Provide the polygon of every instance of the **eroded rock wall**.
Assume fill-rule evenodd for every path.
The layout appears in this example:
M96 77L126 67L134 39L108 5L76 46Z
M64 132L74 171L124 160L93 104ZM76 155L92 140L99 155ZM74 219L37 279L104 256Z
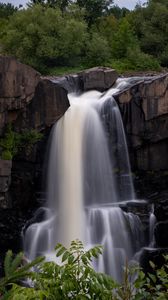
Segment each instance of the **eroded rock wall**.
M167 157L168 149L168 74L164 74L166 75L153 77L148 79L146 78L135 84L124 91L114 96L119 104L125 127L127 134L133 169L144 170L168 170L168 155Z

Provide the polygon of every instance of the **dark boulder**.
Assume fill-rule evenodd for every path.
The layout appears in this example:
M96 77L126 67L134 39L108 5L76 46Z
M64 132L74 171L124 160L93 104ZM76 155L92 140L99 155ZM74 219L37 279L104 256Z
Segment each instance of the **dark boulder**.
M153 273L154 271L150 264L150 260L151 261L155 264L156 268L160 268L164 265L165 261L164 255L167 255L168 253L168 248L163 248L165 249L159 248L151 248L145 247L147 248L143 248L140 254L139 260L140 264L143 269L145 273Z
M166 248L167 247L168 249L168 221L163 221L165 222L160 222L156 224L154 232L155 236L155 240L157 248L158 247L162 247Z

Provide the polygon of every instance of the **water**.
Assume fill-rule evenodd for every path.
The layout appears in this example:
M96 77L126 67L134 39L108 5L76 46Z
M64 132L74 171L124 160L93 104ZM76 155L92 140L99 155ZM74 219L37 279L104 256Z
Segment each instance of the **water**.
M95 264L96 269L107 273L120 281L122 277L122 269L124 264L131 259L140 246L139 242L141 233L140 219L137 216L123 212L117 204L122 201L130 200L135 198L131 175L127 146L122 121L118 107L113 99L112 94L117 91L117 87L109 91L104 95L96 91L92 91L79 96L73 94L69 95L70 107L64 115L53 127L50 139L50 150L48 166L47 185L47 198L44 222L37 222L28 227L25 236L25 253L29 259L33 259L40 254L44 254L50 257L55 245L59 242L63 243L65 246L69 246L71 241L78 238L88 247L98 243L104 245L104 254Z
M155 245L155 240L154 231L156 223L156 218L154 212L154 205L152 204L150 215L149 222L149 245L150 247L154 247Z

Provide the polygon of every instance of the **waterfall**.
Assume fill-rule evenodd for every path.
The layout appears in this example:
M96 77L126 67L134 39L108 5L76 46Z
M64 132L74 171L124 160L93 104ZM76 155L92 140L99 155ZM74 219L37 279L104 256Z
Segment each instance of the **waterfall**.
M135 196L132 181L127 146L122 121L118 107L112 95L116 90L111 90L104 94L94 91L88 92L80 96L72 94L69 95L70 107L64 115L54 126L51 133L47 180L47 200L45 209L45 217L43 222L37 222L29 226L26 231L24 244L25 253L30 259L34 259L37 255L42 254L50 256L57 242L62 242L65 246L69 246L71 241L78 238L83 241L86 247L95 245L96 243L104 245L104 254L98 261L94 263L95 267L98 271L103 271L111 275L118 280L121 280L122 268L126 261L131 259L140 246L138 242L141 232L140 219L136 216L123 212L119 206L119 202L127 200L133 200Z
M149 220L149 247L154 247L155 243L154 229L155 229L156 222L156 218L154 212L154 206L152 203L151 210Z

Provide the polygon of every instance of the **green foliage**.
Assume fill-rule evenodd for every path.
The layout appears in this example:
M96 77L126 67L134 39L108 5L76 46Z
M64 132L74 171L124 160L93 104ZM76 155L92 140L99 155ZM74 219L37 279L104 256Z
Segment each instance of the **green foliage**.
M8 299L13 299L15 298L11 298L11 294L13 294L12 290L8 292L8 289L12 287L14 283L18 283L21 279L30 278L34 278L34 273L31 271L32 267L37 266L35 267L40 266L44 259L43 257L39 257L37 258L32 262L23 264L24 260L24 256L23 253L16 254L15 258L11 250L9 250L6 254L4 262L4 271L5 275L4 277L0 279L0 295L2 295L1 299L3 300Z
M104 14L104 12L108 11L108 10L113 3L113 0L78 0L76 1L79 6L80 7L85 9L85 18L87 23L89 27L94 24L96 20Z
M148 6L143 8L139 7L129 16L129 20L135 31L139 39L141 48L145 53L152 55L164 66L168 66L167 56L168 38L168 28L167 24L168 16L168 6L167 1L157 1L151 0L153 1L149 1Z
M156 0L150 0L146 7L137 4L135 11L131 12L127 9L113 5L113 0L30 0L28 4L28 8L15 11L15 8L11 8L11 12L7 13L8 17L3 17L0 10L0 24L1 28L0 37L0 54L13 55L24 63L28 64L34 67L44 74L58 74L56 68L63 67L70 70L73 68L81 69L97 65L110 65L113 67L118 66L118 71L131 70L160 70L160 65L167 68L168 64L168 28L167 24L168 14L168 6L166 0L154 1ZM7 12L7 7L2 5L2 8L5 8ZM5 152L4 156L9 156Z
M0 139L0 146L2 150L1 158L2 157L4 159L10 159L14 156L15 156L18 150L19 139L18 138L18 134L13 131L11 125L8 125L6 129L6 131L4 136L5 137Z
M157 59L152 56L148 54L143 53L138 46L134 48L128 48L127 51L127 59L131 65L130 69L139 70L144 70L142 71L149 70L157 70L157 71L161 70L161 68Z
M121 8L117 5L115 5L109 9L108 13L109 15L113 15L116 19L120 19L124 17L128 14L129 14L130 11L126 8L125 7Z
M86 47L86 59L85 63L90 67L97 65L101 65L109 60L110 56L110 49L107 40L101 36L96 32L93 32L88 43Z
M117 31L115 32L112 44L112 48L111 50L112 52L112 56L117 59L123 59L121 58L127 57L127 52L129 48L134 48L137 46L138 42L136 37L133 32L132 28L130 26L129 22L124 17L119 23L119 25Z
M48 294L47 299L59 299L57 300L72 299L111 299L111 292L112 286L116 286L113 281L110 277L100 273L96 273L91 266L91 262L93 258L97 258L102 252L102 246L97 246L85 252L83 245L80 241L77 240L72 242L69 249L65 248L63 245L59 244L56 247L56 256L61 258L62 263L60 266L52 262L45 263L42 267L41 271L36 282L36 286L41 288L45 290Z
M16 135L18 135L19 144L21 144L18 146L23 147L31 146L37 142L42 139L43 135L35 130L33 129L29 130L25 130L21 133Z
M71 0L30 0L28 3L28 7L32 7L32 6L40 4L41 5L45 7L46 9L46 7L59 8L63 13L65 10L71 2Z
M96 246L86 251L80 241L72 241L70 248L68 249L61 244L57 244L56 248L56 257L60 259L60 263L50 262L43 262L44 258L36 258L33 262L23 265L23 254L19 253L14 259L11 251L7 252L4 264L5 271L5 275L0 281L0 292L2 300L10 299L15 300L56 300L66 300L70 299L75 300L79 299L103 300L164 300L168 299L168 256L165 256L165 265L158 270L154 263L150 262L153 272L146 275L144 273L138 265L128 266L127 262L123 274L123 283L117 283L110 277L104 274L95 272L91 265L92 260L98 257L102 252L102 246ZM32 279L33 288L22 287L19 280L27 277ZM36 273L31 270L34 265L36 268Z
M45 9L39 5L35 5L35 6L26 10L19 11L18 13L11 17L2 40L2 44L4 45L4 51L14 55L19 58L24 62L31 65L44 73L46 68L56 65L74 65L75 63L81 55L83 50L85 41L87 38L86 25L84 21L75 18L70 14L63 16L60 10L48 7Z
M39 141L42 137L42 134L33 129L29 130L25 130L24 132L20 133L14 132L12 129L12 128L11 124L9 124L6 129L6 131L4 137L0 139L1 157L2 159L7 160L11 160L20 150L25 149L31 151L32 148L35 143Z
M7 18L16 12L18 9L19 8L15 7L10 3L4 4L6 3L0 3L0 18L4 18L5 19Z

